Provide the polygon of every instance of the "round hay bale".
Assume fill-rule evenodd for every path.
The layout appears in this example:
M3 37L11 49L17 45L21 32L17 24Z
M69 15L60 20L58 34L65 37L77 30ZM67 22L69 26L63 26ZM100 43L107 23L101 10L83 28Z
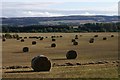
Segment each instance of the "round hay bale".
M114 37L114 35L111 35L111 37Z
M24 37L24 39L27 39L27 37Z
M103 37L103 40L107 40L107 38L105 37Z
M94 43L94 38L91 38L89 41L89 43Z
M6 40L7 39L3 38L2 41L5 42Z
M18 37L21 39L22 39L22 37Z
M78 39L78 37L75 37L75 39Z
M27 37L30 39L31 37L32 36Z
M41 37L40 40L43 40L44 38L45 37Z
M38 37L36 36L31 36L28 38L34 39L38 39Z
M32 67L34 71L38 72L43 71L50 71L51 65L50 59L49 61L48 58L42 55L39 56L35 57L34 57L31 62L31 67Z
M23 47L23 52L29 52L29 48L27 47Z
M3 38L2 41L5 42L6 40L7 39Z
M32 41L32 45L36 45L36 41Z
M20 38L17 38L17 40L20 40Z
M9 69L16 69L16 66L9 66Z
M104 61L105 63L109 63L109 61Z
M61 34L60 37L63 37Z
M73 45L78 45L78 42L74 41L76 42L73 42Z
M36 39L39 39L39 37L36 37Z
M117 59L116 63L120 63L119 59L118 61Z
M38 36L38 38L41 38L41 36Z
M68 51L66 55L67 59L75 59L77 56L77 52L73 50L69 50L71 51Z
M78 37L78 35L75 35L75 37Z
M19 35L18 34L14 34L13 37L14 38L19 38Z
M56 41L57 40L52 38L52 41Z
M12 37L12 35L8 33L6 33L5 36L6 39L11 39Z
M76 63L76 65L83 65L80 63Z
M51 38L55 38L55 36L51 36Z
M56 47L56 45L57 44L53 43L52 42L51 47Z
M82 37L82 35L79 36Z
M71 42L75 42L75 39L72 39Z
M21 42L24 42L24 39L21 39Z
M98 62L95 63L97 64L104 64L106 63L102 61L98 61Z
M75 39L78 39L78 35L75 35Z
M59 38L59 36L56 36L56 38Z
M98 35L94 35L94 37L98 37Z

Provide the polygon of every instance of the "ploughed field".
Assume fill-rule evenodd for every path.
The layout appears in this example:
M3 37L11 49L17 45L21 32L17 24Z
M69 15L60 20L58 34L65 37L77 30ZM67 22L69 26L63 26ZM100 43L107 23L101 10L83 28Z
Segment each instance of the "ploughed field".
M24 39L24 42L19 41L21 40L11 39L6 39L6 41L4 42L2 42L2 56L3 68L2 66L3 74L3 78L117 78L118 76L118 62L119 64L118 57L118 33L18 33L22 38L27 37L27 39ZM33 57L37 56L40 55L44 55L52 62L50 71L42 72L34 72L32 68L31 67L31 61ZM77 53L77 57L76 59L72 59L70 60L66 58L66 53L70 50L75 50ZM31 36L43 36L44 38L43 40L37 39L32 39L28 38ZM75 35L78 35L78 39L75 40L78 42L78 45L72 45L74 44L70 41L75 38ZM29 48L29 52L23 52L23 47L27 47ZM52 41L51 35L52 36L59 36L55 38L56 40L57 41ZM89 43L90 38L94 38L94 43ZM56 44L56 47L51 47L52 42ZM32 45L32 41L36 41L36 45ZM107 40L103 40L103 36L107 38ZM94 35L98 35L98 37L94 37ZM114 35L114 37L111 37L111 35ZM63 37L58 37L61 35Z

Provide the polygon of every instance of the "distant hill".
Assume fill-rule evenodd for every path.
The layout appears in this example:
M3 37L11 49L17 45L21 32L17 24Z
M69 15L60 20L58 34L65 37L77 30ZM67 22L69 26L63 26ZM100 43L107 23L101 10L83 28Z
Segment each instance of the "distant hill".
M23 26L30 25L61 25L62 23L62 25L66 24L70 25L68 24L73 25L77 25L86 23L90 23L103 22L117 22L118 20L118 16L103 16L99 15L101 16L69 16L55 17L27 17L13 18L1 18L2 20L2 24L5 25Z

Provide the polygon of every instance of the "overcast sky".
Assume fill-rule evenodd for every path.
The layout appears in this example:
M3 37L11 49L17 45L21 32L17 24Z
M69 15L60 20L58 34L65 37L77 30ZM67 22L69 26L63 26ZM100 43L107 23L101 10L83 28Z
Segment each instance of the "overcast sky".
M47 17L60 16L77 15L108 15L112 16L113 15L117 15L118 13L118 1L120 0L88 0L90 1L86 0L3 0L2 3L2 7L0 7L0 12L2 12L2 17Z

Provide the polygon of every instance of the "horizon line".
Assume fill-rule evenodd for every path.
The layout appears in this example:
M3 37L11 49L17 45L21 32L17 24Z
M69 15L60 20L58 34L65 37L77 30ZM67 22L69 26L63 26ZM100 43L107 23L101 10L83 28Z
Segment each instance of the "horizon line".
M120 16L120 15L66 15L64 16L14 16L16 17L12 16L14 17L1 16L0 17L1 18L19 18L32 17L48 17L46 18L53 17L63 17L76 16Z

